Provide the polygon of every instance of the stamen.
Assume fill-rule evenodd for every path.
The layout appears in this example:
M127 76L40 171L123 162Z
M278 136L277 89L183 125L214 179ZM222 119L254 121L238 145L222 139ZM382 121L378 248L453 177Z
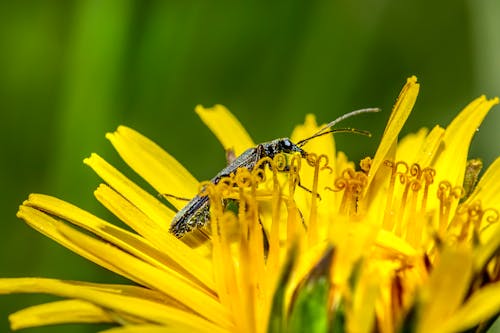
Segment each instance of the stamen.
M362 171L356 171L350 168L347 168L342 172L340 177L339 177L334 181L333 188L329 187L325 188L335 192L344 191L341 203L339 209L339 213L343 215L354 215L358 213L358 209L357 205L359 200L361 200L361 195L367 183L368 179L367 175Z
M272 217L269 238L269 248L267 260L267 268L270 273L279 271L281 263L280 242L280 210L282 199L281 187L278 178L279 165L278 160L282 154L277 154L273 159L271 165L271 169L273 173L272 206ZM275 285L278 274L266 274L267 278L267 283L264 290L273 290L273 286Z
M276 170L279 171L285 171L288 165L288 162L286 157L285 154L279 153L275 155L272 161L273 161L273 165Z
M366 157L360 161L360 166L361 170L367 174L368 174L369 171L371 167L372 161L373 160L369 157Z
M328 165L328 157L323 154L318 156L312 153L309 153L307 159L308 164L314 168L313 186L312 191L311 204L311 208L309 218L309 230L308 235L310 244L314 244L318 240L320 239L320 236L324 236L326 235L320 234L320 229L317 222L317 207L318 191L319 171L327 169L332 170ZM323 231L326 231L326 228L322 228Z
M465 193L463 188L459 186L453 187L450 182L446 181L441 181L438 186L437 196L440 202L439 213L439 223L438 232L439 236L443 236L448 226L449 216L452 205L458 202L458 200L462 198Z
M201 185L200 194L209 196L210 204L210 214L213 244L213 260L216 283L219 287L221 302L236 313L250 313L251 315L236 321L237 326L241 328L253 327L266 320L261 314L268 312L261 310L270 308L269 300L273 298L262 293L272 290L275 282L269 275L275 278L280 275L274 273L278 271L280 263L279 232L279 205L281 194L277 176L278 167L274 160L268 159L259 161L258 166L251 170L241 168L231 175L220 180L217 185L207 181ZM259 202L257 198L257 186L266 181L266 170L263 165L268 165L273 173L274 190L273 211L272 240L270 244L269 253L272 266L268 267L266 263L266 255L264 245L264 231L259 219ZM238 217L232 211L224 212L224 200L228 194L239 201ZM242 290L237 281L243 281L243 285L251 286ZM234 244L234 229L240 241ZM247 322L244 318L255 318L255 322ZM297 162L291 169L298 173ZM228 262L234 262L234 265L227 265ZM269 269L274 270L267 274Z
M294 199L295 188L299 181L299 173L301 165L301 157L294 155L291 159L289 164L288 181L288 185L289 193L287 201L288 214L287 215L287 239L290 240L295 239L297 234L300 232L301 228L297 222L297 213L298 209ZM290 244L293 242L287 242Z
M421 204L421 214L424 215L426 211L426 209L428 194L429 186L434 182L434 178L436 174L436 171L432 168L428 167L423 169L422 174L423 181L425 185L424 184L424 189Z
M426 168L422 169L418 179L414 179L411 186L412 190L412 201L410 205L410 211L414 216L409 215L407 219L405 237L409 244L415 246L420 243L423 235L424 224L416 220L425 218L428 193L429 187L434 181L435 170L428 167ZM420 205L420 210L418 210L418 192L423 189Z
M400 207L398 212L397 213L396 223L394 227L394 232L397 236L401 236L402 232L404 216L405 216L405 209L407 201L409 189L412 182L411 178L407 175L404 176L406 177L400 179L401 182L404 186L403 194L400 201Z
M405 162L401 161L395 163L389 160L385 160L383 165L391 169L391 173L389 186L387 192L387 196L386 207L384 215L383 228L387 230L392 230L394 223L393 217L395 214L393 207L394 190L396 183L396 177L399 176L401 184L406 181L406 174L408 171L408 166ZM398 172L398 167L400 170L402 166L403 170Z
M492 224L498 222L500 218L500 214L499 214L498 210L497 210L493 208L487 208L487 209L483 211L483 217L487 224L484 228L480 230L481 232L485 230L484 229L488 227Z
M222 200L220 196L220 191L216 187L224 187L221 183L216 185L210 182L203 182L200 186L200 196L207 195L212 204L210 206L210 223L212 239L212 260L214 268L214 277L221 303L233 309L242 307L234 304L233 297L230 297L233 284L236 281L234 267L233 265L228 265L225 263L233 261L230 255L229 243L225 237L227 234L221 231L220 227L226 225L223 220L228 217L223 218Z
M498 222L500 217L499 213L496 209L492 208L483 209L480 201L478 200L471 203L463 203L458 206L452 221L448 227L449 233L453 233L453 229L458 229L458 233L456 236L456 240L461 243L467 242L472 239L473 243L473 246L480 244L480 234L492 224Z
M258 191L258 187L265 182L269 187L272 180L272 211L273 219L269 229L271 239L269 243L273 265L279 266L279 255L271 250L280 251L280 235L281 223L286 227L288 239L295 239L299 233L304 233L307 227L303 218L297 218L301 214L294 199L295 188L299 183L299 175L302 159L300 155L290 155L278 154L272 159L266 157L258 161L252 170L241 167L227 177L223 177L215 184L207 181L200 184L199 196L209 196L211 206L209 227L220 237L220 217L225 214L225 202L230 198L238 201L239 205L238 214L240 237L247 242L252 241L250 235L257 233L263 242L262 226L259 219L258 197L263 191ZM315 157L312 153L309 157L308 163L318 163L317 171L329 169L326 156ZM278 176L278 172L288 172L287 182L289 187L287 196L283 196ZM288 211L288 220L285 224L280 220L281 201L285 197ZM316 175L312 192L313 207L315 206L314 202L318 196L318 177ZM260 246L255 246L262 253L257 256L267 259L267 252L262 245L264 243L259 241ZM271 171L273 175L268 181L269 176L267 166ZM316 220L312 211L312 221Z
M394 162L387 160L383 164L391 169L391 173L387 195L386 207L383 225L384 229L391 230L397 235L404 238L411 244L418 244L421 240L423 229L423 224L418 219L425 216L426 210L429 187L434 181L435 170L429 167L423 168L418 164L409 165L403 161ZM398 184L404 186L400 191ZM400 193L400 195L395 194Z

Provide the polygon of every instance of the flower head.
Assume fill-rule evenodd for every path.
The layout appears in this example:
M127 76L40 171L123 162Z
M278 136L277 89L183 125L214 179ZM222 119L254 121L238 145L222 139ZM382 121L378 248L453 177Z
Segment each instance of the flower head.
M484 329L500 312L500 229L499 225L500 159L495 160L476 185L481 163L477 160L467 161L468 147L474 133L489 110L499 100L480 97L472 102L445 128L423 129L398 141L398 135L413 107L420 87L413 76L408 79L394 107L375 156L363 159L357 168L343 152L336 152L332 134L312 139L303 148L307 155L279 150L276 154L257 154L258 148L238 122L222 105L207 110L198 106L196 111L231 155L237 156L254 147L245 163L206 182L199 182L171 156L141 134L122 126L107 136L126 163L168 200L171 206L166 206L158 196L147 193L94 153L84 161L105 181L95 191L96 199L135 231L126 231L60 199L34 193L20 208L17 215L34 228L82 256L132 281L132 285L111 285L37 278L0 279L0 293L33 292L53 294L67 299L24 309L10 316L12 329L68 322L111 322L121 325L112 332L302 332L373 332L457 332L473 328ZM315 134L321 128L310 114L304 124L297 127L290 137L294 143ZM196 214L194 225L174 236L170 231L171 220L179 221L179 215ZM199 200L187 210L181 197Z

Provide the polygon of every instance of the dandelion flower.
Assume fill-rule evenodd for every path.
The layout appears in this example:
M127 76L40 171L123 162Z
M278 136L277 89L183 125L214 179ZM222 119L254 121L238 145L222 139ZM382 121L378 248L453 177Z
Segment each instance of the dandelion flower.
M134 231L124 230L60 199L34 193L20 207L18 216L35 229L78 254L130 280L129 286L38 278L0 279L0 293L44 293L60 296L62 300L30 307L9 316L12 329L55 324L104 322L117 324L109 332L391 332L435 332L486 331L500 312L500 227L498 222L500 205L500 159L495 160L476 184L481 164L477 159L468 161L468 147L476 130L497 99L476 98L445 128L424 129L398 140L399 133L414 105L419 89L416 77L410 77L395 104L375 155L362 160L358 167L342 152L337 152L331 134L316 138L306 144L307 158L296 154L281 154L261 160L252 170L242 168L217 182L199 182L178 162L154 143L132 129L121 126L107 137L127 164L169 201L169 206L155 194L147 193L95 153L83 161L104 180L95 192L96 199ZM236 156L255 145L238 121L222 106L205 109L199 106L196 111L226 149ZM209 198L210 207L199 226L177 238L169 231L174 215L187 203L179 198L192 198L197 196ZM320 129L312 115L308 115L304 124L296 127L290 138L294 143L312 135Z

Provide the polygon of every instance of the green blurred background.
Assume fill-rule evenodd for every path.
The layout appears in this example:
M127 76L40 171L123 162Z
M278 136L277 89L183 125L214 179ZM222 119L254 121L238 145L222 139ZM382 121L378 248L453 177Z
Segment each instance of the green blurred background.
M483 92L490 97L500 94L500 1L375 1L245 1L92 1L0 2L0 183L2 191L0 203L1 224L0 277L39 276L100 282L118 282L122 280L75 255L32 230L15 217L17 206L32 192L53 194L114 221L93 199L92 192L100 181L81 161L92 152L97 152L116 165L123 166L103 135L122 123L141 131L174 155L201 180L211 178L225 163L223 149L193 112L195 104L224 104L237 115L257 142L288 135L307 113L316 113L319 122L327 122L344 113L358 108L376 106L383 108L383 114L361 116L345 124L373 131L374 139L338 135L338 148L347 152L355 160L373 153L392 105L407 77L415 73L422 84L420 98L403 132L414 131L422 126L446 125L461 108ZM499 154L499 107L482 126L472 146L471 157L482 156L488 165ZM8 331L7 313L53 298L29 295L0 296L0 332ZM69 326L31 330L35 332L92 332L107 326Z

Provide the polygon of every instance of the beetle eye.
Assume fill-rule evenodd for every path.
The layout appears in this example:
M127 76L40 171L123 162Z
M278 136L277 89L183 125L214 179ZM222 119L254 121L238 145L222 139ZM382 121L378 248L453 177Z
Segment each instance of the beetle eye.
M292 144L290 140L286 139L283 141L284 146L287 148L291 148L292 146Z

